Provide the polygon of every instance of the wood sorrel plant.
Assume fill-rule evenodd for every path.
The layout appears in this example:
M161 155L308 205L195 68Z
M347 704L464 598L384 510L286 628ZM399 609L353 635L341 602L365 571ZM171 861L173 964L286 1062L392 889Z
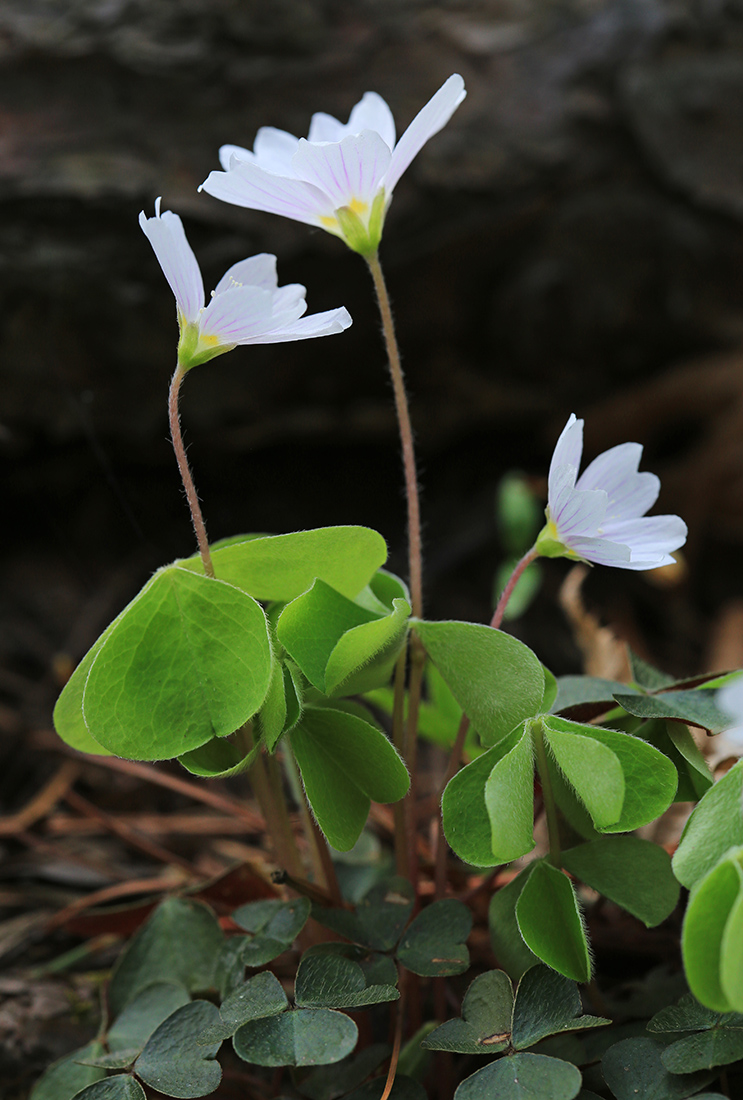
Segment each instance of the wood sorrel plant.
M170 429L198 543L198 554L160 568L87 653L60 696L53 719L60 737L80 751L145 760L175 759L204 778L247 772L280 867L296 895L242 905L230 915L241 933L226 937L213 912L201 903L175 896L164 901L123 951L108 987L108 1015L96 1040L50 1069L34 1089L34 1100L143 1100L149 1087L174 1098L213 1095L221 1086L218 1050L227 1040L252 1068L250 1096L361 1097L421 1097L429 1051L439 1051L433 1095L461 1100L566 1100L595 1097L582 1080L605 1096L671 1098L697 1094L743 1056L743 762L715 784L688 725L718 734L742 716L738 685L714 697L733 672L676 682L632 655L630 684L574 675L556 680L527 646L500 630L506 605L522 572L540 555L637 570L667 565L687 536L678 516L645 516L659 494L658 478L638 471L642 447L629 442L599 455L579 477L583 422L571 416L556 446L550 469L546 524L514 569L489 625L424 620L419 503L412 431L401 365L378 250L394 185L425 142L443 127L466 95L460 76L448 79L396 143L393 115L380 96L367 92L346 123L315 114L307 141L268 127L259 131L253 152L229 145L203 187L218 198L322 227L364 257L370 269L379 305L400 429L409 521L409 586L386 570L385 540L370 528L347 526L268 536L239 535L210 545L180 434L178 396L185 373L240 344L288 341L341 333L352 321L344 308L306 317L303 286L278 287L274 256L254 256L230 267L206 306L201 273L176 213L139 218L176 299L180 336L169 400ZM649 1020L650 1037L612 1039L609 1018L584 1014L577 986L592 979L587 887L652 928L676 907L680 882L691 890L683 934L683 957L691 993ZM491 877L490 937L499 969L478 968L456 1013L443 982L469 969L470 908L449 891L449 850L477 870L523 861L509 876ZM435 865L435 901L419 889L416 743L420 734L450 748ZM363 888L340 889L330 850L349 851L361 838L372 801L396 804L396 877L369 866ZM633 832L657 819L673 801L698 801L675 856ZM268 966L292 946L310 918L341 938L322 942L306 932L291 997ZM284 777L305 810L307 866L288 813ZM394 1003L392 1033L374 1012L360 1050L354 1012ZM547 849L524 861L535 849L535 815L546 823ZM392 742L374 718L369 704L391 715Z

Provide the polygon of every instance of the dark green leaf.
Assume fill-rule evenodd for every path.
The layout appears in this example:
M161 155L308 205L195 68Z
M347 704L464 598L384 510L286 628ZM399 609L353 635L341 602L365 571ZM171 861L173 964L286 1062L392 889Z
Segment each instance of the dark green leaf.
M521 935L516 917L516 906L525 882L536 864L531 863L509 882L494 893L489 906L489 928L491 941L497 962L514 981L518 981L524 972L538 961L533 952L528 948Z
M611 1020L584 1014L578 989L574 982L546 966L538 965L528 970L523 976L517 988L513 1010L512 1045L517 1051L529 1048L548 1036L611 1024Z
M743 1030L720 1028L685 1036L667 1047L662 1054L662 1062L666 1069L675 1074L685 1074L729 1064L737 1061L743 1058Z
M102 1069L109 1070L117 1070L126 1069L132 1066L141 1052L142 1047L138 1046L131 1048L127 1048L116 1052L100 1055L96 1057L82 1057L78 1059L81 1065L92 1066Z
M132 759L157 760L178 756L239 728L259 709L267 692L271 669L271 653L265 616L259 604L244 592L227 583L171 566L159 571L115 623L91 665L82 696L83 718L94 739L119 755Z
M654 1040L645 1038L628 1038L614 1045L604 1055L602 1061L602 1073L617 1100L684 1100L695 1093L713 1078L713 1073L701 1072L688 1075L675 1075L668 1072L661 1061L664 1045Z
M672 912L678 900L679 886L672 872L670 858L663 848L634 836L605 836L567 851L563 855L563 866L573 875L641 920L649 927L655 927Z
M323 1007L343 1009L356 1008L398 999L400 994L394 985L368 985L362 968L354 961L340 955L305 955L300 961L295 984L295 999L298 1006L308 1008L319 1008Z
M558 693L551 709L553 713L559 713L584 704L605 704L605 710L614 709L614 693L619 692L630 692L631 688L619 681L588 676L566 675L557 678Z
M118 1016L109 1030L107 1038L110 1051L113 1052L136 1048L138 1053L144 1046L152 1033L170 1014L191 1000L187 990L183 985L168 982L156 982L143 988L126 1006Z
M670 691L655 695L642 695L615 693L614 698L625 710L638 717L647 718L676 719L705 729L713 733L719 733L730 727L730 718L715 705L716 692L698 689L685 691Z
M367 986L376 985L386 985L395 986L397 979L397 969L393 959L386 955L380 954L365 947L350 943L328 942L315 945L306 949L302 958L308 958L313 956L338 955L351 960L359 965L364 975Z
M239 952L242 966L259 967L271 961L290 947L309 918L311 905L307 898L299 897L289 901L269 900L248 903L240 907L232 913L232 918L241 928L253 934L253 939L245 943Z
M207 990L213 986L215 962L223 943L223 934L214 913L200 902L172 897L162 902L125 948L115 966L109 991L109 1002L112 1014L117 1017L133 997L147 986L159 981L180 984L193 993ZM188 944L188 951L184 951L183 944Z
M220 1040L210 1044L198 1043L194 1039L209 1027L219 1023L219 1013L215 1005L206 1001L196 1000L180 1008L165 1020L152 1035L135 1065L136 1074L147 1084L168 1096L183 1098L205 1097L215 1090L221 1081L222 1070L215 1058L221 1044Z
M141 1085L131 1076L124 1074L119 1074L90 1085L75 1095L75 1100L146 1100L146 1095ZM59 1100L64 1100L60 1096Z
M217 1042L228 1038L234 1034L239 1027L251 1020L276 1015L289 1008L288 999L278 979L268 970L254 976L230 993L223 1001L219 1010L220 1020L209 1026L197 1039L200 1044Z
M359 1052L348 1056L330 1068L323 1066L313 1069L298 1084L301 1093L311 1100L335 1100L361 1084L381 1063L389 1055L389 1045L376 1043L369 1046Z
M372 887L358 905L357 914L362 937L359 942L366 944L379 951L387 951L392 949L398 941L412 911L415 901L414 891L409 881L399 876L394 876L383 881Z
M324 1065L338 1062L354 1049L359 1034L355 1023L343 1013L324 1008L316 1009L299 1008L274 1017L252 1021L239 1029L234 1038L234 1050L245 1061L264 1066L297 1066Z
M704 795L688 820L672 862L673 870L680 883L690 889L715 866L724 853L731 847L743 845L743 816L740 811L743 797L743 761L739 761Z
M455 1100L515 1100L572 1100L579 1092L581 1085L581 1072L570 1063L540 1055L528 1053L520 1053L499 1059L481 1069L461 1083L455 1093Z
M94 1041L64 1057L50 1066L32 1089L30 1100L71 1100L82 1088L106 1078L105 1070L77 1063L78 1059L96 1057L104 1052L101 1042Z
M721 1028L743 1029L743 1014L733 1012L719 1013L701 1004L691 993L686 993L676 1004L667 1006L656 1013L646 1026L649 1031L661 1033L706 1030Z
M501 970L492 970L481 974L473 980L468 988L463 1001L461 1018L449 1019L433 1031L422 1043L424 1048L477 1055L491 1055L507 1049L511 1038L511 1018L513 1006L513 990L508 976Z
M585 982L590 979L591 965L586 937L576 898L570 881L563 873L544 861L539 861L524 886L516 906L516 913L519 929L526 944L538 957L560 973L576 981Z
M531 650L512 636L486 626L463 622L418 622L415 628L432 660L437 666L455 698L471 720L485 744L491 745L500 741L519 723L538 712L544 695L545 681L541 664Z
M332 708L314 708L306 707L300 724L289 735L308 799L319 824L332 846L342 851L350 849L359 837L367 818L371 800L385 803L396 801L403 797L410 785L407 770L392 744L376 727L348 713Z
M492 828L485 801L485 786L494 767L520 740L523 731L520 726L500 742L457 773L447 785L442 800L442 816L444 832L451 847L462 860L479 867L489 867L497 862L493 852Z
M674 684L674 678L659 670L642 659L628 647L628 655L632 676L635 682L646 691L656 691Z
M469 965L469 953L466 946L466 940L472 927L472 913L463 903L455 899L443 899L432 903L420 912L406 930L398 948L397 955L399 962L409 970L418 975L441 977L463 973Z

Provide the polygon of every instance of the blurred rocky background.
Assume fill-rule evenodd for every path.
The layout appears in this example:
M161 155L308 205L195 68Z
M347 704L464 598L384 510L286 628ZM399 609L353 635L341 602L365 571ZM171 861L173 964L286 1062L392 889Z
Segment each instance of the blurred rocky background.
M583 592L590 611L650 657L679 673L743 660L743 232L743 4L737 0L156 0L0 0L0 443L3 471L1 724L12 746L29 726L47 726L60 679L155 567L194 548L167 433L166 395L177 339L172 296L136 220L158 197L181 215L210 287L233 261L264 249L278 254L281 282L304 282L312 312L345 303L356 321L348 334L323 341L241 349L192 373L183 391L183 420L211 537L356 521L378 527L390 543L392 567L405 570L404 508L397 438L376 315L365 265L334 238L274 216L237 209L196 193L224 141L251 146L257 127L270 124L304 135L314 110L344 118L366 89L378 90L391 104L400 132L451 72L463 73L469 95L446 128L424 149L397 187L382 252L397 315L419 446L428 560L428 609L432 615L487 620L501 551L495 509L496 486L508 470L524 470L540 494L554 442L570 411L586 417L586 455L631 438L645 444L645 466L663 477L660 509L684 515L691 530L683 565L667 578L593 569ZM558 673L580 668L580 647L555 597L567 567L549 562L544 590L516 629Z

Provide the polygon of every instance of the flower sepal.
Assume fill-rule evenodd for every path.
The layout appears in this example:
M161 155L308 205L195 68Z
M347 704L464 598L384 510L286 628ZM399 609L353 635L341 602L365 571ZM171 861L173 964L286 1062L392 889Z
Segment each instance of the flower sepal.
M379 247L386 210L386 201L384 188L374 198L367 225L351 205L343 206L334 211L342 238L349 248L368 259L375 255Z
M184 373L189 370L233 349L237 344L221 344L215 336L201 334L198 323L194 322L187 323L180 319L180 333L178 347L178 365Z
M535 549L539 556L548 558L567 557L576 560L582 560L567 546L556 537L557 532L553 521L548 521L537 537L535 544Z

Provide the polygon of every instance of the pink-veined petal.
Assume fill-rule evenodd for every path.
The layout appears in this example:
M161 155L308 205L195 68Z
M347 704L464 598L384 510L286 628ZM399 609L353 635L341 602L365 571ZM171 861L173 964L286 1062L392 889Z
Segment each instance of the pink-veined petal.
M614 447L601 454L591 462L575 484L578 489L602 488L608 493L607 519L630 519L643 516L657 499L660 488L660 479L650 472L637 473L643 449L640 444L628 442Z
M236 286L256 286L272 292L276 290L277 284L276 256L269 254L259 254L238 262L230 267L215 288L214 295L219 294Z
M574 487L580 465L583 446L583 420L576 419L575 415L571 414L555 446L550 465L548 481L549 485L548 492L551 510L553 510L553 501L557 492L557 486L558 470L562 467L572 467L575 472L573 483ZM564 474L559 474L560 480L564 479Z
M267 171L279 175L293 176L291 160L298 147L299 139L287 132L274 127L262 127L257 132L253 147L253 152L256 163Z
M630 551L627 546L601 538L578 537L570 541L570 549L584 560L598 564L616 567L630 568Z
M548 503L549 516L553 519L561 513L574 489L577 471L573 466L566 465L557 467L550 467L550 483Z
M351 204L355 199L370 205L378 188L378 183L386 170L390 157L390 151L379 135L372 131L364 131L360 134L348 136L338 143L312 144L302 139L293 160L293 167L298 177L321 190L329 197L333 210Z
M219 148L219 160L221 165L225 172L229 171L232 166L234 161L253 160L255 155L246 148L231 144L225 144Z
M268 343L285 342L325 336L340 333L349 327L353 321L344 306L336 309L300 318L282 328L264 333L249 342L254 343Z
M391 111L385 100L375 92L366 92L360 101L356 104L351 112L347 126L347 132L352 134L359 133L364 130L371 130L378 133L390 150L394 149L396 137L395 122Z
M301 180L272 175L250 161L235 162L228 172L212 171L200 188L216 198L236 205L280 215L314 226L321 225L320 217L333 217L334 207L326 195L316 187Z
M307 141L313 142L337 142L347 135L347 127L335 117L323 112L319 112L312 115Z
M188 323L197 320L200 310L204 304L204 287L199 265L186 237L180 217L170 211L160 212L160 198L156 202L156 216L148 219L142 210L139 216L139 224L150 242L163 272L174 294L179 311Z
M557 528L561 540L569 545L574 537L592 537L597 535L606 511L607 497L603 491L599 490L580 491L574 490L569 496L558 514L550 509L551 517Z
M232 345L242 343L253 342L255 336L264 332L272 323L272 294L257 287L244 286L226 290L213 297L201 316L200 323L201 336L215 336L220 344Z
M633 558L648 560L667 556L685 543L687 535L687 526L680 517L673 515L662 515L607 522L602 525L602 532L606 538L629 545Z
M394 150L388 171L383 183L387 192L391 193L399 179L426 142L443 128L466 95L463 78L457 74L453 74L442 86L416 116L401 137Z

